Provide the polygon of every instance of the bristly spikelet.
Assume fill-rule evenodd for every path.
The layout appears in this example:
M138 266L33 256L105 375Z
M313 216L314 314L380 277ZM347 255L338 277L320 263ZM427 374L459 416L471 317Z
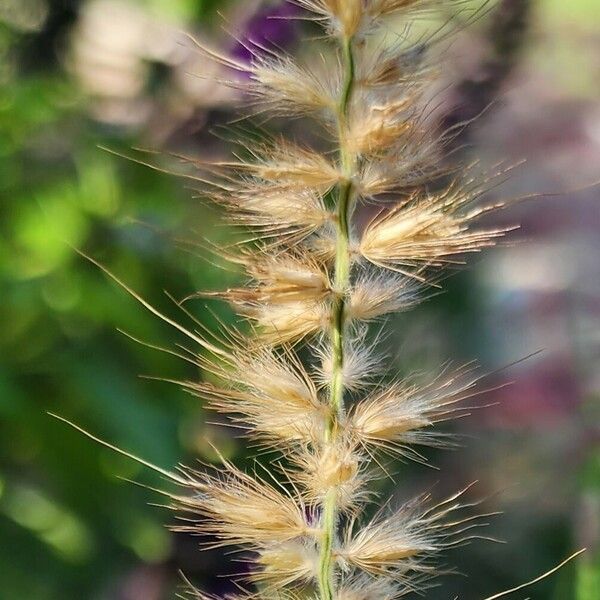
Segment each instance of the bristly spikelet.
M345 341L344 352L344 363L342 373L342 379L345 389L351 392L356 392L368 386L381 376L384 370L383 364L385 357L373 351L374 342L366 340L367 328L359 328ZM325 344L321 344L315 347L315 353L318 360L318 364L315 370L315 378L322 388L330 385L334 369L334 363L331 346Z
M241 471L227 461L214 473L182 469L173 479L191 493L172 496L175 507L186 514L179 529L206 536L207 546L237 546L253 558L253 566L241 579L255 590L225 600L392 600L427 589L429 579L440 574L433 561L441 551L476 537L470 530L481 525L474 517L456 517L468 489L435 506L426 496L395 510L387 506L365 523L366 505L375 498L368 483L387 474L387 461L398 456L426 462L418 446L444 446L451 438L433 429L439 422L468 414L464 401L475 394L478 381L465 368L452 375L445 372L426 384L393 375L386 379L377 345L385 330L372 338L367 323L388 314L412 308L442 281L441 268L464 261L464 256L496 244L509 229L479 225L480 218L502 205L477 206L490 181L478 182L469 172L444 161L444 145L454 134L437 132L428 104L427 84L435 73L424 59L424 43L411 40L409 23L443 4L445 0L290 0L307 9L335 45L306 44L301 59L249 42L250 65L197 45L205 55L245 76L224 82L239 90L260 116L309 117L317 124L318 143L310 144L312 129L303 130L302 141L281 136L235 139L240 149L234 159L201 164L201 193L221 207L231 222L247 230L243 240L220 252L221 257L241 267L248 279L246 286L197 294L227 301L250 322L251 336L226 328L219 341L206 330L190 332L163 316L202 348L183 357L199 367L205 379L181 384L223 415L263 449L276 452L271 470L260 476ZM406 27L400 36L370 36L383 28L389 16L400 19ZM375 218L360 228L355 215L365 203L378 204ZM195 591L198 600L217 600ZM300 344L310 342L308 353Z
M273 254L266 252L260 254L255 250L234 256L226 256L229 260L241 263L254 283L247 287L232 289L215 294L231 302L242 306L247 303L256 304L316 303L324 299L332 290L326 266L300 247L296 252Z
M352 407L347 426L362 444L380 448L408 456L417 456L411 448L415 445L448 445L448 437L430 429L437 423L469 414L463 402L474 395L478 379L468 377L468 370L451 376L442 375L428 385L422 386L408 380L398 381L376 390Z
M477 252L485 248L495 245L497 239L506 234L508 228L472 229L472 224L485 213L499 207L467 208L473 200L472 195L456 184L440 194L424 194L416 193L396 206L391 211L384 211L369 224L362 237L360 244L360 251L363 257L377 266L390 268L413 276L419 266L439 266L450 262L467 253Z
M336 503L341 511L350 511L365 503L369 496L369 492L365 488L368 477L364 469L364 458L353 444L351 438L341 439L338 444L325 446L323 449L317 450L305 447L290 457L296 467L294 478L300 484L305 496L309 501L321 504L328 494L335 494Z
M273 304L265 305L257 303L250 303L240 306L240 313L255 321L258 326L259 337L266 343L272 345L284 343L297 343L308 336L328 330L330 317L327 304L310 302L290 302L285 304Z
M360 156L381 155L397 144L398 139L408 135L414 126L415 121L412 114L415 110L413 98L408 97L379 103L365 103L366 105L356 107L356 114L352 115L348 129L345 133L345 142L350 151Z
M349 297L347 312L347 318L362 321L369 321L385 314L407 310L415 306L420 299L418 295L418 289L414 281L405 277L391 276L385 274L364 272L353 286Z
M259 551L257 561L259 569L250 576L251 580L261 584L271 590L283 588L294 584L311 582L316 578L318 570L318 553L314 543L288 542L283 544L271 545Z
M330 32L343 38L351 38L367 34L381 25L384 18L401 13L406 17L416 18L419 14L430 12L443 5L464 3L464 0L290 0L316 14L317 18Z
M424 496L404 505L398 510L385 516L380 513L356 532L352 522L346 531L345 541L338 553L339 560L374 576L387 578L408 584L416 576L420 582L425 577L434 577L438 574L430 559L444 549L458 545L479 537L472 531L481 526L480 517L458 517L453 522L448 519L463 508L460 498L464 490L437 505L431 505L429 496Z
M307 188L294 190L251 178L246 177L234 183L222 182L214 186L211 196L214 202L225 208L232 223L254 230L262 239L265 244L272 245L291 244L295 241L302 240L315 233L330 221L331 215L325 206L321 195L316 191ZM293 212L289 210L290 203L296 208Z
M297 145L283 139L279 141L257 149L251 149L257 161L252 163L246 162L233 163L232 167L240 170L249 172L265 185L270 186L272 190L305 192L306 188L325 193L338 183L342 177L335 165L330 162L325 156L311 149Z
M362 22L365 12L363 0L296 0L297 3L317 15L320 21L333 32L344 37L351 37L356 34Z
M292 57L284 55L267 55L256 52L250 70L252 83L245 88L255 97L261 109L270 115L297 116L314 113L323 115L329 120L336 103L341 83L337 78L340 71L339 66L328 64L325 57L311 68L298 64Z
M223 470L215 475L190 470L186 471L187 487L193 492L193 496L178 496L173 498L177 507L188 515L187 524L174 528L180 531L199 532L199 520L202 519L201 531L203 535L212 535L218 539L213 545L235 545L253 548L262 547L270 543L284 542L304 536L318 535L318 531L308 520L307 511L301 502L284 491L265 481L242 472L226 461Z
M320 400L315 384L291 349L286 347L280 354L266 347L259 347L254 349L235 352L223 367L213 366L211 371L229 385L218 386L212 383L184 383L185 388L209 402L209 407L220 412L231 415L234 423L258 438L272 445L283 446L299 443L318 443L323 439L329 411L329 407Z

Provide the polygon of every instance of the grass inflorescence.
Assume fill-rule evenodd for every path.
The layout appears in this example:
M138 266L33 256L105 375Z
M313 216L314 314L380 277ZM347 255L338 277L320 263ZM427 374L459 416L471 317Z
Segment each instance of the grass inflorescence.
M202 194L224 209L231 222L250 232L247 242L223 250L222 256L245 269L248 285L199 295L226 300L252 323L252 337L225 327L218 340L207 331L185 332L202 350L183 355L211 376L202 381L178 382L241 429L251 442L281 455L271 471L244 472L225 459L216 470L183 468L169 476L182 490L170 498L184 517L178 529L206 536L206 546L231 547L251 554L254 568L240 580L239 599L390 600L426 592L433 579L448 570L436 566L440 553L478 538L484 516L471 515L470 486L439 502L425 494L396 508L373 493L372 480L387 477L386 459L399 456L425 462L422 447L454 445L452 437L434 428L441 422L466 415L480 380L470 365L454 370L446 365L424 382L422 377L384 378L385 359L366 334L366 323L390 313L409 310L440 287L443 269L463 263L465 256L495 245L509 229L481 225L481 217L502 206L481 204L490 177L474 178L472 165L462 171L443 159L444 144L454 132L438 134L432 127L425 90L437 70L423 60L420 41L412 43L410 35L385 34L390 17L409 25L445 5L462 6L459 0L295 0L323 30L319 51L310 52L302 64L283 51L254 47L250 66L199 45L200 52L245 76L225 82L242 89L257 115L311 120L327 143L323 149L280 136L261 141L240 139L243 150L230 161L199 163ZM360 206L368 206L373 218L359 229L355 215ZM183 327L165 317L139 298L150 310L182 331ZM189 590L190 598L216 600L196 590ZM376 500L380 508L374 516L366 516Z
M424 91L435 69L408 60L410 41L379 41L390 16L410 22L440 7L438 0L298 0L308 17L324 27L322 51L311 53L303 64L283 52L254 47L252 65L244 65L197 44L207 56L248 75L230 85L242 88L258 115L313 120L330 145L323 150L281 136L249 143L233 161L201 166L206 185L202 192L224 208L230 220L252 232L249 243L223 253L249 275L249 285L208 294L226 300L253 323L253 338L228 331L224 352L214 363L203 358L200 366L212 373L211 382L186 382L185 387L227 416L252 439L282 454L281 464L269 476L243 474L227 461L215 475L186 472L193 495L175 500L181 509L196 516L184 528L254 553L255 570L247 578L258 598L294 598L306 593L322 600L376 600L397 598L423 590L438 573L434 559L443 550L477 537L478 519L461 514L463 492L437 504L425 495L393 511L387 506L369 521L362 515L374 499L368 483L386 475L381 458L391 454L424 460L416 446L448 444L449 439L431 429L436 423L465 414L462 401L471 396L478 380L468 369L434 376L429 383L378 378L384 360L365 341L365 323L393 312L409 310L435 288L440 268L462 261L465 255L494 245L506 230L478 226L479 217L496 207L474 206L484 190L471 179L433 185L447 169L440 159L445 136L436 134L428 121ZM356 208L367 202L381 207L361 233L355 225ZM310 349L313 359L304 365L298 348Z

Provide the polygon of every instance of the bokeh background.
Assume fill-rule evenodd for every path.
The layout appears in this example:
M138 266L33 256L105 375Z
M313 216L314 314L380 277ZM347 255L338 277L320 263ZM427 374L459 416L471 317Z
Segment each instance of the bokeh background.
M8 600L160 600L175 597L180 571L216 593L227 589L221 576L233 568L220 554L198 552L198 540L169 533L164 525L174 520L160 496L127 480L154 487L167 485L153 474L93 442L46 414L54 412L164 468L195 458L213 461L212 443L243 464L248 458L242 442L175 386L139 377L194 378L200 375L170 356L130 340L119 329L157 346L170 347L184 340L150 315L70 248L83 248L169 314L185 319L162 290L179 299L196 290L222 287L237 276L214 262L202 239L221 244L232 239L216 213L197 199L185 180L117 156L126 153L165 169L187 169L166 153L213 158L226 155L228 134L220 130L236 116L236 93L209 80L220 72L197 53L185 34L192 34L244 59L248 53L237 39L267 40L295 52L305 24L269 18L293 13L294 9L278 2L207 0L0 0L0 533L0 598ZM406 317L392 320L385 328L394 370L429 370L449 359L459 364L476 357L494 384L515 382L488 394L483 403L492 405L454 427L465 434L465 447L449 454L429 455L440 471L404 465L394 493L404 499L427 488L441 494L478 479L477 494L487 508L505 511L492 520L489 533L507 544L476 543L448 558L464 576L447 577L427 598L475 600L532 578L580 547L590 548L584 557L526 593L532 600L594 600L600 597L600 466L598 397L600 388L600 191L594 184L600 179L600 4L595 0L499 0L443 52L440 127L479 117L457 140L457 152L481 158L483 165L519 164L493 197L555 193L515 204L501 217L503 223L523 223L508 246L489 252L445 282L446 291ZM208 328L233 317L226 308L199 302L187 306Z

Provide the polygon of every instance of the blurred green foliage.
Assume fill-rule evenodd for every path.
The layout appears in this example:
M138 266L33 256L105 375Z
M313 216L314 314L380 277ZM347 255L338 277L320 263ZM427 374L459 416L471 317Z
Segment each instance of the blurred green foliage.
M171 518L162 510L148 506L149 493L118 478L139 479L148 484L158 482L134 464L98 447L49 416L48 412L66 416L106 439L165 467L177 464L184 447L197 452L203 419L195 403L171 387L138 379L137 374L179 378L196 375L181 362L137 344L115 331L119 327L152 343L172 347L174 334L145 312L71 249L83 248L126 279L132 287L173 313L176 307L161 294L162 289L181 297L199 287L216 287L217 273L173 246L168 233L202 223L201 232L215 217L198 209L181 182L100 150L99 146L128 150L136 141L129 133L95 123L87 114L87 99L55 59L37 68L29 62L29 51L40 32L23 31L11 23L0 23L0 299L0 565L1 597L8 599L91 598L117 583L120 576L139 561L160 563L172 555L172 542L163 525ZM156 8L190 19L203 18L211 2L155 0ZM58 19L67 4L58 2L49 9ZM133 220L156 226L162 236Z

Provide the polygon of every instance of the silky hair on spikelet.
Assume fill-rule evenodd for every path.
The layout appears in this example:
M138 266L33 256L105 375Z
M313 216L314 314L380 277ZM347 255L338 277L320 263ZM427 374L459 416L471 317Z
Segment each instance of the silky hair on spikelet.
M503 206L482 201L496 174L477 178L473 164L464 169L441 162L444 146L453 133L435 133L424 94L434 70L422 61L408 58L416 51L407 35L372 40L394 17L407 25L444 5L459 6L461 0L294 0L323 29L326 41L314 42L304 60L250 43L251 61L248 66L197 43L200 53L243 75L225 82L241 91L255 115L312 119L317 124L321 146L276 135L237 141L241 149L233 159L215 162L192 161L198 169L199 194L219 207L230 222L244 230L243 240L217 252L245 273L247 284L223 290L205 290L193 296L228 302L249 324L241 330L222 326L218 335L199 324L191 331L159 312L127 287L136 300L196 344L194 349L166 350L193 364L203 374L200 380L176 381L271 457L269 469L257 465L244 471L222 457L218 467L180 468L174 473L156 469L180 489L168 495L180 518L174 529L201 536L202 546L238 550L252 566L235 581L242 591L223 600L392 600L425 592L435 578L449 571L436 565L441 552L478 538L483 516L472 514L471 485L440 502L425 494L398 507L374 494L372 480L390 477L390 460L397 457L428 463L422 447L454 445L452 437L436 429L440 423L469 414L466 401L482 391L472 366L442 368L438 375L403 377L385 372L385 357L377 349L386 334L385 316L410 309L439 289L445 268L463 263L468 256L495 245L510 229L479 224L482 218ZM354 213L366 204L372 218L360 228ZM219 600L190 587L187 593L198 600ZM367 323L377 320L380 333L371 338Z

